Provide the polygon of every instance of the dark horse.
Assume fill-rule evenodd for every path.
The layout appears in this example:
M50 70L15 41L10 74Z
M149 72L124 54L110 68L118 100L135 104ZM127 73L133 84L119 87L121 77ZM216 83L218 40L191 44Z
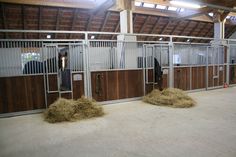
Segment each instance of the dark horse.
M47 64L48 73L56 72L56 57L53 58L51 58L46 61L42 62L34 60L28 62L24 65L23 74L36 74L43 73L45 69L45 73L46 71L46 62Z
M45 72L43 71L44 69L46 73L46 67L47 65L47 72L50 73L57 72L56 57L52 57L54 58L47 59L47 61L42 62L34 60L28 62L24 65L23 74L34 74L41 73ZM67 52L63 55L59 53L58 58L58 67L60 70L61 68L63 72L64 71L64 67L62 67L62 59L64 56L65 60L65 66L67 66ZM44 67L45 65L45 68L42 67Z
M162 76L163 74L162 69L159 63L155 57L154 59L154 64L155 78L155 82L157 82L159 89L160 90L162 90L163 79Z

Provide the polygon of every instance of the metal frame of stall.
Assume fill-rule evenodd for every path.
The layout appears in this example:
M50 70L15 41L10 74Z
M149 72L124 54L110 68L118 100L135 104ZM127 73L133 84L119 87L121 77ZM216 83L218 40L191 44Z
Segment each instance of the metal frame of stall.
M83 72L85 77L84 82L84 94L88 97L92 97L91 80L91 71L89 63L90 63L90 56L89 58L90 52L89 50L90 46L90 42L95 41L100 41L117 42L117 40L92 40L88 39L89 35L115 35L113 36L124 35L140 36L151 37L159 37L168 38L168 41L136 41L136 43L142 43L145 45L149 45L151 46L159 44L167 44L169 49L169 63L168 67L169 71L168 83L169 87L174 87L174 61L173 63L174 48L175 44L199 45L211 46L211 43L202 43L180 42L173 42L173 38L190 39L213 40L215 39L213 38L198 37L186 36L168 35L154 34L139 34L135 33L131 34L127 34L107 32L95 32L73 31L60 31L38 30L0 30L0 32L9 33L17 32L18 33L48 33L52 34L56 33L77 34L84 34L84 39L34 39L29 39L31 40L25 39L0 39L0 42L5 41L19 41L23 42L30 41L34 41L41 42L41 44L45 46L48 44L55 44L57 45L61 43L63 44L77 42L81 42L83 46L84 53L83 57L84 63L84 70ZM236 46L235 44L229 44L230 41L236 42L236 39L224 39L219 41L225 43L222 45L227 47L227 62L223 64L226 68L226 78L225 83L229 84L230 65L236 65L236 63L232 64L230 62L230 49L232 46ZM39 112L43 110L34 111L25 111L14 113L0 114L0 117L12 116L32 113ZM140 97L136 98L131 98L101 102L107 104L135 100L140 99ZM198 89L193 91L206 90L211 89L206 86L206 89ZM44 78L45 94L46 92L46 85L47 83ZM121 41L128 43L134 41ZM145 91L145 78L143 83ZM47 107L46 97L45 99L46 107ZM206 65L208 68L208 61ZM46 77L45 72L44 73L44 77ZM208 55L208 49L207 51L207 57ZM144 73L146 69L145 70L143 66ZM235 84L229 85L234 86ZM206 76L208 77L208 73ZM192 91L191 89L188 91ZM144 60L143 63L144 66ZM35 74L30 74L33 75Z

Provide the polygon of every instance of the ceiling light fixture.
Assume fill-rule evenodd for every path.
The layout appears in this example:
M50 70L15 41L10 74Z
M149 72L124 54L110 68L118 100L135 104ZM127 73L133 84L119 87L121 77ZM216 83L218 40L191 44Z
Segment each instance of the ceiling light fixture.
M197 9L201 8L201 5L194 3L192 3L184 1L173 0L169 2L171 3L170 4L182 7L191 8Z
M142 3L140 2L135 1L135 6L141 6Z
M47 35L46 38L49 39L51 38L51 35Z
M168 10L173 11L175 11L179 8L173 7L168 7Z
M156 8L159 9L166 9L166 6L160 5L156 5Z
M93 35L92 34L91 39L95 39L95 36Z
M148 3L144 3L143 6L144 7L151 8L155 8L155 4Z

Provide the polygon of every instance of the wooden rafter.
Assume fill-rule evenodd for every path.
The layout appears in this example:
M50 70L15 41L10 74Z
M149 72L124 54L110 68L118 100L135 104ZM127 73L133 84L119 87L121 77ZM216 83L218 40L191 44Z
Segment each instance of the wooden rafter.
M191 21L189 20L186 25L183 29L184 30L180 31L181 32L176 35L179 35L183 34L183 32L184 32L188 29L191 24ZM177 42L184 39L181 38L177 38Z
M201 23L199 21L190 31L187 35L186 33L186 36L191 36L191 35L196 29L197 28L198 28ZM178 41L184 41L186 39L178 39Z
M178 21L176 25L172 30L170 33L170 35L174 35L172 34L174 33L176 29L179 25L181 21Z
M2 2L1 6L2 14L2 24L4 29L8 29L7 24L5 13L5 6ZM5 38L7 39L8 37L8 33L4 33Z
M161 34L163 34L169 26L171 23L172 25L172 21L170 20L168 20L168 22L164 27L160 33Z
M134 26L136 22L138 17L138 14L135 14L133 20L133 24Z
M142 33L144 29L149 21L151 17L150 15L148 16L147 16L144 22L144 23L139 31L139 33Z
M55 30L58 30L60 26L59 27L61 15L61 10L59 7L57 11L56 21L56 25ZM55 39L57 39L57 34L55 34Z
M202 36L198 34L201 34L202 29L198 29L200 30L196 31L197 36ZM202 28L206 28L204 27L208 25L208 23L204 23L202 27Z
M202 36L205 37L209 37L212 32L211 33L212 28L210 27L207 32ZM199 41L201 42L205 40L203 40L203 39ZM206 27L205 26L205 28L206 28Z
M42 24L42 8L40 5L39 7L38 11L39 9L38 14L38 30L41 30ZM38 34L38 38L40 39L41 38L41 34L39 32Z
M187 30L191 24L191 21L189 20L184 28L178 35L181 34Z
M93 18L93 16L94 15L90 14L88 21L86 25L86 31L89 31L90 29L91 22Z
M225 38L229 38L235 31L236 33L236 25L231 28L233 29L229 29L231 30L225 35Z
M225 11L221 14L220 19L221 21L226 20L224 19L228 16L230 12L229 11Z
M115 28L114 32L118 32L118 30L120 26L120 22L118 21ZM111 38L113 41L116 35L112 35L112 38Z
M156 30L156 28L157 28L159 23L161 19L161 17L158 17L156 20L156 21L150 33L149 31L149 34L154 34ZM145 40L148 40L150 38L148 37L147 36Z
M78 8L74 9L73 17L71 25L71 31L73 31L76 23L78 13L78 9L76 9ZM72 32L69 36L69 39L72 38L72 34L73 36Z
M94 9L93 12L94 15L98 15L104 13L105 12L114 5L116 1L114 0L106 0L105 2L101 4L98 8Z
M25 7L23 4L21 7L21 17L22 25L22 29L24 30L28 29L26 27L27 24L25 18ZM26 33L23 33L23 38L26 39L27 38Z
M103 23L100 29L100 32L103 32L109 18L111 13L109 10L106 14L105 19L104 17ZM100 35L97 37L100 38Z

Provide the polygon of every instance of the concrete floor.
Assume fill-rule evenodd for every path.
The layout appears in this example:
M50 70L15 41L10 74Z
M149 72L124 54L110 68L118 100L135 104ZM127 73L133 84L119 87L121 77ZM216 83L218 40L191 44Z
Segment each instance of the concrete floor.
M139 101L104 106L106 114L105 117L77 122L56 124L49 124L43 121L41 114L32 115L10 118L0 119L0 156L3 157L50 157L70 157L77 156L85 157L89 156L104 157L110 157L114 156L121 157L145 157L202 157L236 157L236 87L232 88L203 92L192 93L190 94L198 103L196 107L187 109L179 109L153 106Z

